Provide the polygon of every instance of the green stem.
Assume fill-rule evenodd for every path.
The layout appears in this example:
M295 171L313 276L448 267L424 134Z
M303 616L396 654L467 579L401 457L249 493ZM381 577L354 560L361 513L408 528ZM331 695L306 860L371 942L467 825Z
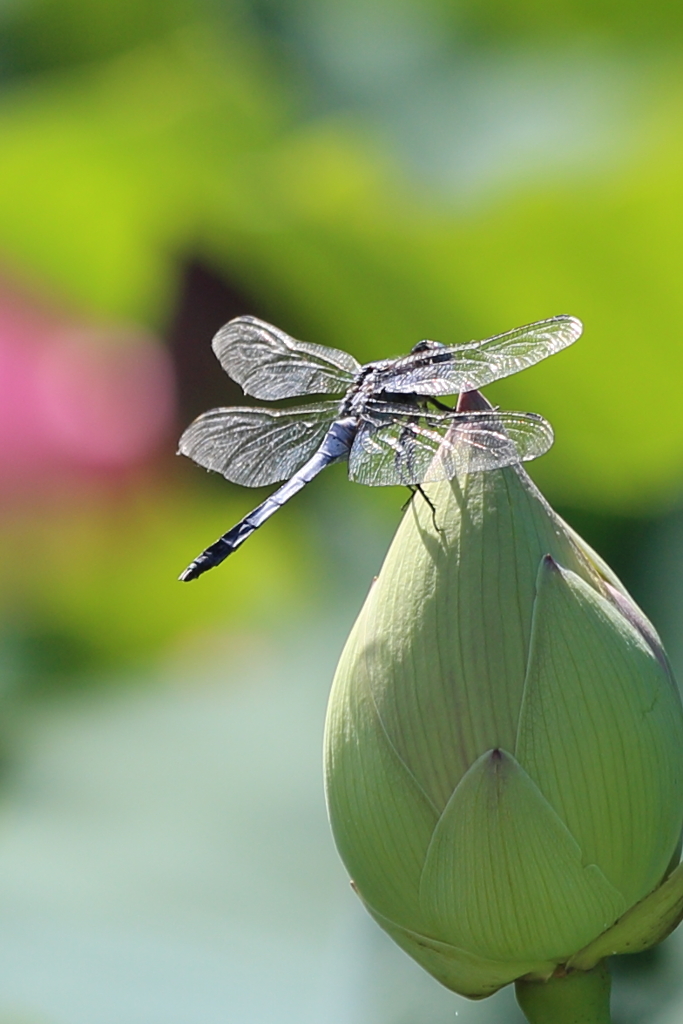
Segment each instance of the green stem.
M518 980L515 984L517 1000L530 1024L610 1024L611 1019L609 1007L610 987L610 976L604 961L588 972L574 971L562 976L553 976L547 982Z

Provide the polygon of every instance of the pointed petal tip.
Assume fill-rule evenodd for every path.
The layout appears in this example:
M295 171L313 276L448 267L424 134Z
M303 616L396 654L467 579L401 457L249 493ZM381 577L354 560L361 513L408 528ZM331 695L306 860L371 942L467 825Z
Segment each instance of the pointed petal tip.
M555 572L561 572L561 568L554 558L550 554L546 554L543 558L542 563L544 569Z
M489 751L484 756L482 760L486 769L498 778L499 782L503 782L506 775L506 768L509 757L503 749L497 747Z
M473 390L460 393L456 408L456 412L469 412L486 411L492 409L493 407L483 394L477 390Z

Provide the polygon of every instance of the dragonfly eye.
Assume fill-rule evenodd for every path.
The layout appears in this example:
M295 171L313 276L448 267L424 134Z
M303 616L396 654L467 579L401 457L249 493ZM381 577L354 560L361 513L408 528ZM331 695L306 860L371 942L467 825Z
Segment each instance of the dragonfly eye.
M429 351L433 351L443 349L446 347L443 343L437 341L427 340L422 340L415 345L411 350L411 354L419 353Z

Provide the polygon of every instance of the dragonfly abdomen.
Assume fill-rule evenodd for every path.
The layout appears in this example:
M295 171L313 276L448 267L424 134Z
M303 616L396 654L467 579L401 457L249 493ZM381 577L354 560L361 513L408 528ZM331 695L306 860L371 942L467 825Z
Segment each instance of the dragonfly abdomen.
M263 502L249 513L238 523L197 557L179 577L180 581L191 581L222 562L289 500L330 464L347 459L359 426L359 420L351 416L333 422L318 450L294 475Z

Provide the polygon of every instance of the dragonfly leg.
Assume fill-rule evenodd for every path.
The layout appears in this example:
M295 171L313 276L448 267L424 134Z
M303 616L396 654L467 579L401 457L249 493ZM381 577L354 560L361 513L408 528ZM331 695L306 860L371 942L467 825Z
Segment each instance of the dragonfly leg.
M436 517L436 507L424 490L421 485L418 484L414 485L407 485L411 493L409 497L400 510L404 512L414 498L416 493L419 493L431 509L433 523L435 528L439 533L441 532Z
M406 485L410 493L410 495L406 500L401 507L401 512L405 512L414 498L416 492L416 488L411 485Z
M420 494L431 510L434 528L440 533L441 531L436 518L436 508L434 504L422 487L420 484L415 485L415 490L420 493Z

